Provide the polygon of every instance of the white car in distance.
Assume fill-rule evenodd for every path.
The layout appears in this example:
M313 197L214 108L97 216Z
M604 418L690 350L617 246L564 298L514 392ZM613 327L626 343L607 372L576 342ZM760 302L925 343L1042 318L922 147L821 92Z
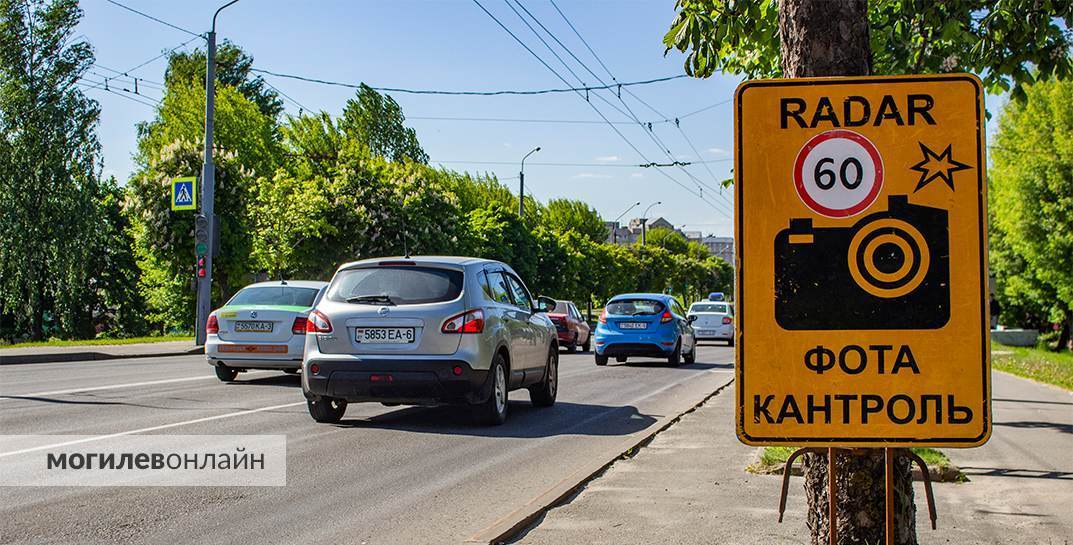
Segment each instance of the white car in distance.
M713 340L726 341L730 347L734 345L733 307L731 303L723 302L702 301L693 303L688 310L688 316L695 316L696 320L693 324L696 340Z

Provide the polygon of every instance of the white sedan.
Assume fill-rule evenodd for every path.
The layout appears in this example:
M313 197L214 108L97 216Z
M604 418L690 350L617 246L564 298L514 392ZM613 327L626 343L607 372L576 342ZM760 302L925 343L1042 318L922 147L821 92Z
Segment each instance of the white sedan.
M727 302L696 302L689 307L688 315L697 317L693 324L696 340L726 340L729 346L734 346L733 306Z
M306 320L311 310L323 295L328 283L316 281L277 281L252 284L240 290L222 307L211 313L207 321L205 353L209 364L214 367L218 378L223 381L233 381L238 373L250 369L268 369L296 373L301 367L305 346Z

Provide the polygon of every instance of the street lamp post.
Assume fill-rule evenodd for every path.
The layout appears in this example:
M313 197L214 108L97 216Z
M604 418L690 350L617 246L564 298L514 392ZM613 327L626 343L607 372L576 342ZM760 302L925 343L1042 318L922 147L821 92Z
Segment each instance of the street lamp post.
M646 208L644 213L641 218L642 228L642 246L646 245L647 216L651 208L662 203L661 200L653 203Z
M196 345L204 345L206 340L206 324L211 307L212 263L216 248L216 224L214 210L215 171L213 157L214 115L216 37L215 30L217 17L221 11L239 1L232 0L215 11L211 28L207 36L206 93L204 159L202 178L201 214L208 220L206 228L208 244L208 250L204 258L205 275L198 279L196 331Z
M612 240L613 244L617 244L617 231L618 221L627 213L635 207L641 204L640 200L629 207L615 219L613 223L614 227L612 229Z
M519 175L519 216L520 218L524 217L523 213L524 211L524 164L526 159L532 154L541 150L542 149L538 146L524 156L521 162L521 169Z

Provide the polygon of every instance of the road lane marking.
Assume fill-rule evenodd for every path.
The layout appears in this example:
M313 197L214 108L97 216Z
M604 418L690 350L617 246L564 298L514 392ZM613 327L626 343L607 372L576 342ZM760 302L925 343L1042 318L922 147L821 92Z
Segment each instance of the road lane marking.
M216 378L214 375L203 375L205 376L188 377L131 383L79 388L42 392L15 394L4 394L0 395L0 400L7 399L17 399L31 397L40 397L97 391L112 389L117 389L142 386L146 386ZM264 373L270 371L264 370L247 371L245 374Z
M31 452L56 448L111 438L155 431L193 424L273 410L292 407L305 404L304 399L303 401L235 412L161 425L143 428L110 434L97 436L70 441L7 452L0 453L0 458Z

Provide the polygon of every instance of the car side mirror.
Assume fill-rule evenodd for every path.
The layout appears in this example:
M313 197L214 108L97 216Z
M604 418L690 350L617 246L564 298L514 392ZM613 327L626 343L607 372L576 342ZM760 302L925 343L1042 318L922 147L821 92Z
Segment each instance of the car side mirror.
M550 311L555 308L556 304L555 300L545 296L539 296L536 301L535 312L542 313L546 313Z
M697 320L698 318L698 316L694 315L691 315L687 316L687 322L691 324Z

